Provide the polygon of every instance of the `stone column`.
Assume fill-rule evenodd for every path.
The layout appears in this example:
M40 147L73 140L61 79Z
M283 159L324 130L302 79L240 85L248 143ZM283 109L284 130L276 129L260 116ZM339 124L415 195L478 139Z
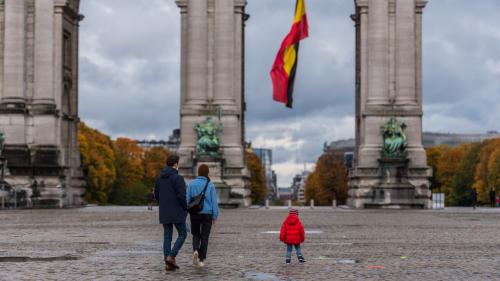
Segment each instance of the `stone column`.
M208 52L207 48L208 44L208 24L207 20L208 10L208 1L194 1L190 0L187 9L188 14L187 15L188 28L187 37L187 49L186 66L187 76L186 95L185 99L187 104L203 105L207 103L208 81Z
M396 5L396 67L397 71L396 76L396 90L397 92L396 103L404 105L416 105L415 84L416 57L415 48L416 44L415 29L415 0L397 0Z
M5 0L5 10L4 63L4 92L2 102L25 103L25 64L24 60L25 40L25 0Z
M368 103L371 104L387 104L389 97L389 89L388 85L389 79L389 54L388 50L389 44L389 27L388 10L389 6L387 0L368 0L369 7L368 20L368 47Z
M35 0L35 53L34 58L35 62L34 66L35 70L35 85L34 104L48 104L55 105L54 84L54 5L53 0Z
M1 102L3 95L4 91L3 87L4 73L4 48L5 42L4 40L0 40L0 102ZM3 4L0 4L0 38L4 39L5 23L5 15L4 11L5 7L5 3L1 3Z
M360 53L359 57L360 63L359 75L360 83L360 88L359 103L358 108L361 114L365 109L368 93L368 1L360 1L359 15L360 19L359 18L360 46ZM364 130L359 130L358 142L360 146L357 152L358 155L360 150L364 146L365 142ZM360 122L359 126L361 129L364 125L364 119L360 115Z
M186 58L187 58L186 52L187 46L188 24L187 5L180 5L181 23L181 38L180 45L181 49L180 56L180 92L181 94L180 105L182 109L186 100L187 80L187 68L186 66L187 62Z
M63 4L58 4L57 1L54 10L54 21L53 28L54 42L53 48L54 54L53 58L54 72L53 76L54 82L53 88L56 107L58 110L62 110L63 81L63 20L64 8ZM56 140L60 141L60 130L56 130L59 132Z
M416 66L416 96L416 101L418 106L422 109L422 49L422 19L423 9L425 8L427 1L423 0L417 0L416 7Z
M431 171L426 163L426 155L422 145L421 66L421 14L426 0L355 0L357 27L356 48L357 52L356 63L357 90L356 95L356 157L353 168L350 172L349 204L356 208L370 207L381 208L427 208L429 204L429 178ZM391 117L406 124L405 132L408 143L405 154L398 158L393 159L382 155L383 139L381 128Z
M235 43L234 9L234 0L215 0L214 37L215 42L214 47L214 52L215 56L214 63L214 104L225 105L225 104L234 105L235 101L234 75Z

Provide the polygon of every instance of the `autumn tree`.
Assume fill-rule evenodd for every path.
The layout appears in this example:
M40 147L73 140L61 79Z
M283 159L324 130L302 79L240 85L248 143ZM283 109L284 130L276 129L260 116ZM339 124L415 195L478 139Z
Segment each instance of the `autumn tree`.
M110 138L99 131L86 126L82 121L79 125L78 138L80 150L82 166L87 182L85 197L85 200L90 203L108 203L108 196L116 179L115 158L112 142Z
M266 198L267 190L267 184L263 167L262 166L260 160L257 155L252 152L246 151L246 166L250 173L250 189L251 193L250 196L253 204L262 204Z
M431 183L431 184L430 188L434 190L439 189L440 191L441 185L441 184L438 179L438 165L441 158L444 152L447 148L448 147L442 146L436 146L438 147L433 147L429 148L426 150L427 160L427 164L432 168L433 172L432 178L430 179Z
M153 147L145 150L143 163L144 169L144 182L149 185L153 186L156 179L160 172L166 165L166 161L170 153L168 150L163 147Z
M309 175L305 181L304 194L306 202L310 202L310 200L316 200L317 202L319 195L320 191L319 184L319 174L314 172L310 174Z
M455 205L463 206L467 206L471 204L471 190L474 184L474 172L479 159L479 152L481 147L481 143L473 143L469 144L462 145L457 149L463 150L463 156L458 166L451 183L452 188L451 199Z
M440 158L437 164L436 179L440 184L441 189L445 194L446 205L450 205L454 204L452 196L453 189L452 182L454 176L458 168L458 166L464 154L464 150L460 148L444 148Z
M315 170L313 172L306 181L305 191L306 195L306 199L314 199L318 205L329 205L335 199L338 203L343 204L346 202L348 190L348 178L347 169L341 156L331 153L326 152L321 155L316 164ZM307 190L311 188L313 190Z
M144 166L143 168L144 151L135 141L125 138L118 138L114 143L113 147L116 161L116 169L117 175L110 198L110 202L116 204L139 204L145 201L148 188L144 182ZM129 201L132 196L133 202ZM133 196L140 196L136 198Z
M478 200L481 202L489 202L489 193L492 188L497 189L500 184L500 139L491 139L483 142L479 153L479 160L477 165L475 169L475 174L474 179L475 181L474 186L478 193Z

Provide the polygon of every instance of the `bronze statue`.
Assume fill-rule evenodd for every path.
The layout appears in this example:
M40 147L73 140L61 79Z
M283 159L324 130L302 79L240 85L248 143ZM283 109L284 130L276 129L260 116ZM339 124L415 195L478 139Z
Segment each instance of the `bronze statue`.
M382 156L386 158L406 158L407 139L406 135L404 131L406 128L406 124L402 122L397 121L393 116L389 121L382 126L383 144Z
M210 116L207 117L205 122L201 123L196 123L195 128L198 138L196 148L199 155L221 156L220 147L220 140L218 136L219 133L222 132L223 127L220 118L220 111L219 113L219 121L217 124L212 121L212 117Z

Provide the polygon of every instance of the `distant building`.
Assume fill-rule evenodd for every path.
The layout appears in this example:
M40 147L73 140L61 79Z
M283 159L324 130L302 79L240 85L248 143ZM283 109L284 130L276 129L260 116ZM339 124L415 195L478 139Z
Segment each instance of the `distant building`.
M272 149L254 148L252 150L257 156L260 160L261 165L264 170L268 190L267 194L267 198L272 200L277 199L277 178L276 174L272 169Z
M465 143L477 142L481 142L488 139L500 138L500 134L496 131L489 131L485 134L460 134L442 133L438 133L424 132L423 137L423 144L425 148L441 145L445 145L456 146Z
M277 199L280 200L293 200L293 193L291 188L285 188L281 187L277 189Z
M301 173L302 174L297 174L293 179L291 189L292 195L292 199L304 203L305 201L305 184L307 179L311 172L306 170Z
M423 132L423 144L425 148L442 145L446 145L455 146L465 143L477 142L481 142L488 139L500 138L500 133L497 131L489 131L485 134L463 134L445 133ZM324 152L332 152L336 153L343 154L347 165L349 162L352 163L352 158L351 156L354 150L355 144L355 139L350 139L334 141L329 144L325 143L324 146Z
M162 147L169 150L170 151L177 151L178 148L180 144L180 129L174 129L172 133L172 134L167 141L163 140L138 140L137 143L140 147L148 149L149 148L158 147Z

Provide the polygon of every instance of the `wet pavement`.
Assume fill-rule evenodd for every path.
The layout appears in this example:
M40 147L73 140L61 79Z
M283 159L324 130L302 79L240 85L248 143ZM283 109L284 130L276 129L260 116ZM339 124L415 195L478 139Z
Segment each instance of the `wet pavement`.
M295 258L290 266L284 264L285 246L279 241L277 232L287 212L286 208L223 210L218 224L214 227L210 242L206 268L196 268L190 265L190 235L177 259L181 269L176 272L165 272L162 257L162 229L158 222L157 209L152 213L145 207L88 207L81 209L0 211L0 280L500 280L500 210L488 209L447 209L443 211L385 211L318 208L312 210L305 208L300 210L300 216L308 232L302 249L307 262L300 265Z

